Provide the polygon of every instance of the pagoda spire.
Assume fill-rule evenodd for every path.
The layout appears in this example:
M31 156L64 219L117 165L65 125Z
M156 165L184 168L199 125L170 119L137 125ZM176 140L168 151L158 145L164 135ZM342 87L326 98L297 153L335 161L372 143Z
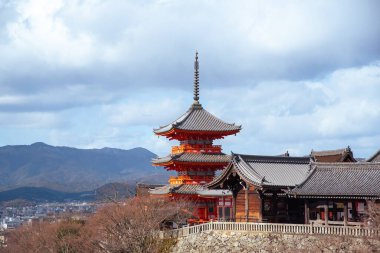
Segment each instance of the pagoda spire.
M199 68L198 55L198 51L196 50L194 66L194 100L194 104L199 104Z

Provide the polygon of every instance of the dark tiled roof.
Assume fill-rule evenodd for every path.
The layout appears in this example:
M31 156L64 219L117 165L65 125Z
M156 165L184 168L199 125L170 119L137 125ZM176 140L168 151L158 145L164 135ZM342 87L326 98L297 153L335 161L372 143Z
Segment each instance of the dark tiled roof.
M203 190L199 190L198 192L198 195L203 196L210 196L219 197L228 196L232 196L232 192L230 190L214 189L207 189Z
M194 162L213 163L227 163L230 161L231 157L230 155L226 155L222 153L218 154L197 153L193 153L183 152L185 153L175 154L169 155L165 157L153 159L153 164L157 164L166 163L171 161L186 162Z
M338 162L351 161L355 162L356 161L353 156L353 154L349 146L346 148L333 150L317 151L313 151L312 149L310 156L317 162Z
M199 104L193 104L186 113L173 122L167 125L154 130L155 133L158 134L167 132L173 129L178 129L192 131L222 132L229 131L234 132L230 134L232 134L237 132L241 130L241 126L238 126L234 124L229 124L219 119L207 111Z
M232 160L228 167L215 179L207 185L211 187L218 185L230 174L232 170L237 172L238 175L247 182L254 185L265 186L294 186L300 183L305 179L310 168L310 157L295 157L273 156L263 156L247 155L233 154Z
M341 155L345 153L346 152L346 148L342 148L344 149L328 150L320 151L316 151L312 150L311 152L311 156L324 156L337 155Z
M164 185L164 186L151 189L149 191L150 194L155 194L159 195L163 194L167 194L169 193L171 188L170 189L171 185Z
M159 195L172 193L179 194L198 194L198 191L202 191L205 190L205 187L201 185L181 184L173 184L171 185L166 185L162 187L156 188L150 191L151 194L157 194Z
M368 159L366 160L369 162L380 162L380 150L377 151L377 152Z
M202 196L212 196L216 197L221 196L230 196L232 195L231 191L227 190L211 190L201 185L181 184L175 184L171 185L167 185L157 188L149 190L150 194L161 195L163 195L171 193L178 194L196 194Z
M380 163L316 163L312 165L312 170L306 180L301 184L289 193L296 196L331 196L335 197L344 196L375 196L380 197Z

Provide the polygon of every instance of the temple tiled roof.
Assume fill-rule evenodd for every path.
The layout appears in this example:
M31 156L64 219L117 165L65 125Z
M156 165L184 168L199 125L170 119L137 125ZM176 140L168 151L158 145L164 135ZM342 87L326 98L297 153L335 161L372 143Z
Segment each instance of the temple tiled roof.
M230 124L223 121L213 115L207 111L199 104L194 103L185 114L184 114L176 120L171 123L167 125L154 130L155 134L161 134L169 131L173 129L178 129L188 131L196 131L219 132L231 132L231 134L235 133L241 130L241 126L238 126L234 124Z
M182 194L197 194L198 189L199 190L203 190L205 188L204 187L200 185L182 184L171 184L169 185L164 185L166 186L156 188L150 191L151 194L160 194L158 195L165 194L173 193Z
M173 154L160 158L153 159L152 162L154 164L159 164L171 162L171 161L184 162L216 163L227 163L230 161L231 157L232 156L221 153L217 154L209 153L211 154L205 153L191 153L185 152L183 153L177 154Z
M310 155L314 160L316 162L343 162L347 161L354 162L356 161L353 156L353 154L349 146L346 148L333 150L317 151L312 150Z
M232 196L232 192L230 190L214 189L207 189L203 190L200 190L196 193L201 196L210 196L217 197Z
M225 180L232 172L236 172L243 180L251 184L259 186L280 186L291 187L302 182L306 177L310 169L310 157L297 157L275 156L261 156L249 155L233 154L231 162L225 170L216 178L212 182L207 185L211 187L216 186Z
M348 197L352 196L363 197L363 196L380 198L380 163L363 163L316 163L312 164L312 169L307 178L298 186L289 192L291 195L300 197L304 196L323 197L329 196L330 197Z
M231 196L232 193L228 190L211 190L201 185L185 184L171 184L149 190L151 194L159 195L174 194L187 194L205 196Z
M380 151L379 149L376 153L369 158L368 157L367 162L380 162Z

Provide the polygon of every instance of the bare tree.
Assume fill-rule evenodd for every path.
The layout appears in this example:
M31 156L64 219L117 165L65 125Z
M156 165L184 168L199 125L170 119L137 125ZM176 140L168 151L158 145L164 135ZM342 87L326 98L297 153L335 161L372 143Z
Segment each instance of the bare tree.
M139 198L137 197L121 203L114 203L105 207L96 214L91 221L95 225L88 227L98 227L94 232L95 245L100 252L161 252L167 245L168 241L159 239L157 231L160 229L160 224L167 220L179 221L185 217L190 212L186 212L188 205L184 202L174 202L167 199Z
M16 253L31 252L41 253L48 252L50 253L86 252L79 250L83 248L85 242L82 238L81 230L83 229L84 223L70 220L66 220L58 223L50 223L46 222L38 223L32 226L24 226L11 232L8 239L6 252Z
M120 202L114 202L105 206L94 215L85 220L77 220L65 219L60 222L50 223L47 222L39 223L33 226L24 226L10 233L8 240L8 247L0 250L12 253L36 252L41 253L82 253L86 252L111 253L121 253L164 252L170 248L175 241L172 239L159 239L159 234L160 224L165 221L169 220L179 222L191 214L192 208L187 202L177 201L169 201L168 199L141 198L136 198L138 197Z

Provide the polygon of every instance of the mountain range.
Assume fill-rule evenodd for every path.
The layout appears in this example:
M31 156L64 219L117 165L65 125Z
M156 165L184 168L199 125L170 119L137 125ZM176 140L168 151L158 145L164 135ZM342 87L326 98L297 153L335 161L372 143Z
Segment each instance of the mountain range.
M135 195L135 186L124 183L109 183L91 191L73 192L67 192L59 191L43 187L21 187L3 191L0 192L0 206L22 206L26 204L36 203L53 202L80 201L106 201L123 199Z
M122 182L133 186L138 182L161 183L166 183L170 174L162 168L158 168L151 166L151 160L157 155L144 148L135 148L128 150L111 148L93 149L81 149L69 147L58 147L39 142L29 145L11 145L0 147L0 191L8 190L21 187L43 187L58 191L71 192L76 192L93 190L105 184L112 182Z

